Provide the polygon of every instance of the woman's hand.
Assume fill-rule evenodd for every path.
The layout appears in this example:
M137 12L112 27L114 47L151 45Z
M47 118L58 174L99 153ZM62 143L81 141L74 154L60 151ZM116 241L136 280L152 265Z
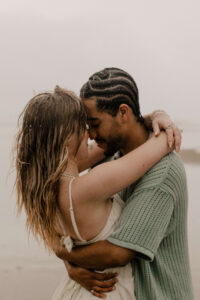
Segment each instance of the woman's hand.
M148 127L152 127L154 132L155 136L158 136L159 135L161 130L165 130L167 135L168 140L168 144L170 148L172 148L173 144L175 149L178 153L180 151L181 139L181 133L176 124L172 122L172 121L169 116L166 112L157 110L158 111L154 111L152 114L145 116L145 123Z
M105 293L113 291L115 288L115 284L117 281L117 273L100 273L86 269L76 266L72 265L65 261L65 265L67 269L69 275L71 279L72 279L78 283L83 287L93 294L95 296L101 298L106 298L106 297Z

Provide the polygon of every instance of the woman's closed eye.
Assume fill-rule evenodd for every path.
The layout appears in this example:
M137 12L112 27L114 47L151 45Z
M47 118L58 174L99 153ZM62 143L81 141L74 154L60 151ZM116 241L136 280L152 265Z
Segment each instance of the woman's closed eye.
M89 129L97 129L99 127L100 123L90 123L89 125Z

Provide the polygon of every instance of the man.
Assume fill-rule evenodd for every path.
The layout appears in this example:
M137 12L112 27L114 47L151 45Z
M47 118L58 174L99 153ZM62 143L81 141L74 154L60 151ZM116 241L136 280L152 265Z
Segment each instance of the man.
M122 266L131 261L135 283L134 289L137 300L167 300L192 300L193 298L188 251L187 234L187 187L184 169L178 155L172 152L163 158L144 175L137 183L130 186L121 192L121 197L126 203L115 232L105 241L101 241L88 246L74 248L70 254L63 248L56 249L57 256L79 266L79 268L69 265L69 275L89 290L95 295L104 298L104 292L110 291L116 281L113 274L102 275L82 268L98 270L115 266ZM107 155L112 155L118 150L123 155L143 144L150 136L140 111L137 87L132 77L124 71L114 68L108 68L94 74L81 89L81 97L84 102L88 116L90 138L95 140ZM124 122L119 128L117 120L119 111L124 114Z

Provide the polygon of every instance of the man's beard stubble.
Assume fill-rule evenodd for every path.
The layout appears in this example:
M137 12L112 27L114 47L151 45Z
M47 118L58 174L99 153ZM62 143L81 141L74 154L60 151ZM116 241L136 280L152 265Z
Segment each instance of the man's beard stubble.
M109 141L110 142L106 142L107 148L104 152L105 156L112 156L118 151L122 149L124 143L123 142L120 136L116 136L115 138L110 138Z

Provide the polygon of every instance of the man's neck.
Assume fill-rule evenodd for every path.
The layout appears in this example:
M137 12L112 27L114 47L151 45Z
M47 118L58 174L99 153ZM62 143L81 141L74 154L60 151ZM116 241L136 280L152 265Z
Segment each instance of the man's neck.
M138 125L130 127L125 138L125 141L122 149L119 150L124 154L126 154L131 151L135 149L147 141L149 134L148 130L142 124L138 123L136 124Z

